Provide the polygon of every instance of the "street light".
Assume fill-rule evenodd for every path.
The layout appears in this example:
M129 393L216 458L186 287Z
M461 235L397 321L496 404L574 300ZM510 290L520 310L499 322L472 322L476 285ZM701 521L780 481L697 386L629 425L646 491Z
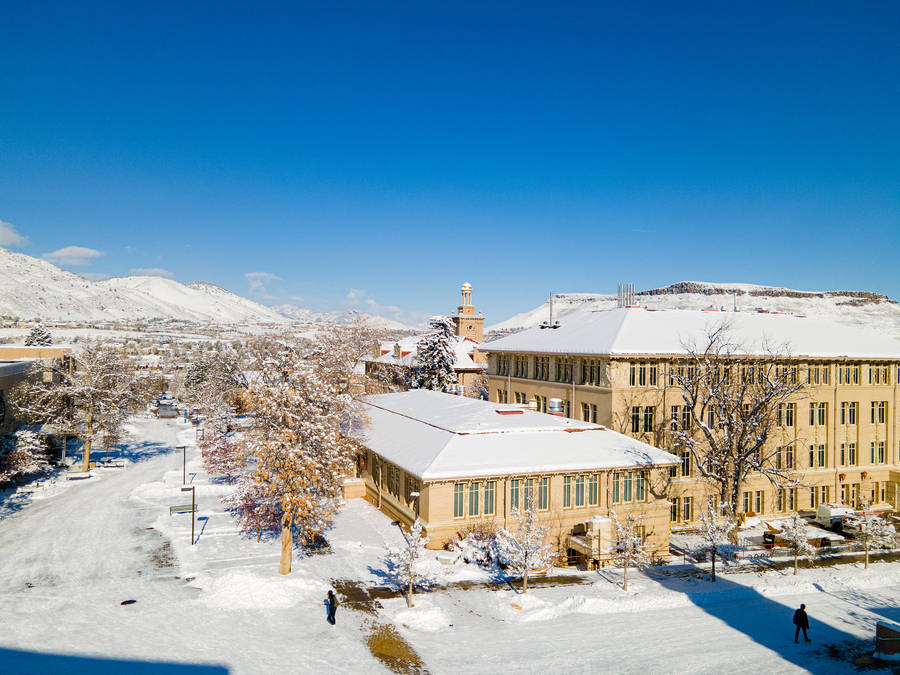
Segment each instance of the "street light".
M186 482L186 444L181 446L176 446L176 449L183 449L183 479L182 483L185 484Z
M195 495L195 486L191 486L189 487L182 487L180 491L185 492L189 491L192 493L191 512L192 517L191 536L191 545L194 545L195 519L196 508Z

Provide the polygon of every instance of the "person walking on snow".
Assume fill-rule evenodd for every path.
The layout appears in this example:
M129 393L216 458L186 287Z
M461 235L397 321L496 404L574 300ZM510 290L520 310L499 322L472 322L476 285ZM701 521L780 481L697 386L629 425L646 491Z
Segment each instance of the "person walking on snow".
M330 624L335 625L335 616L338 603L337 599L332 590L328 590L328 597L327 601L328 605L328 611L327 620Z
M801 629L802 629L805 641L810 642L807 632L809 628L809 621L808 616L805 610L805 604L801 604L800 608L794 612L793 622L796 627L794 641L797 644Z

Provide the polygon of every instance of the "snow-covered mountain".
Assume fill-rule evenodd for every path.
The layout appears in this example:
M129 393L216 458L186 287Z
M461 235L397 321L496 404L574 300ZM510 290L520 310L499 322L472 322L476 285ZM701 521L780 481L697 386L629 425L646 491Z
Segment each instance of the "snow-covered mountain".
M900 337L900 303L883 295L861 291L827 291L821 292L799 291L787 288L740 283L716 283L683 281L661 288L639 291L634 303L654 309L703 309L712 307L749 312L759 311L784 312L821 317L848 324L867 327ZM617 298L614 294L564 293L553 295L553 321L577 311L616 308ZM486 328L486 332L513 332L538 325L550 318L550 299L538 307Z
M0 248L0 315L51 321L102 321L177 320L197 322L233 323L266 322L287 323L288 319L276 311L207 282L196 282L187 285L160 277L122 277L99 281L89 281L40 259Z
M287 304L270 307L274 310L298 323L319 324L332 323L346 325L353 323L359 316L370 328L389 330L412 330L412 328L400 322L376 315L359 312L353 310L342 312L323 312Z

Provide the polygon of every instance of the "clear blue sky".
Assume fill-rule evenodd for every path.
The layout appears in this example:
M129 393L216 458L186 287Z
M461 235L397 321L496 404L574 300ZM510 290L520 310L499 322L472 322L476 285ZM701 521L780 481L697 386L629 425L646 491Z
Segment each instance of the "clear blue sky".
M722 2L703 3L315 3L5 3L0 24L0 180L0 237L27 236L17 250L40 256L74 245L103 253L70 270L95 275L159 268L181 281L205 279L259 299L335 309L368 301L415 314L452 310L462 281L473 283L476 303L491 323L540 303L549 291L613 292L621 280L646 288L686 279L757 282L809 289L866 289L900 295L900 2Z

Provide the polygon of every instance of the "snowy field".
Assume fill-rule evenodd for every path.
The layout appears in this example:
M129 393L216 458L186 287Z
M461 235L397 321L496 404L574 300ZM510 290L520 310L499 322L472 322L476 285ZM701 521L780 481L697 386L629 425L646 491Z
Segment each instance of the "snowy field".
M441 583L431 592L418 594L411 610L399 596L361 602L345 596L334 628L326 623L324 599L329 587L351 591L384 585L384 546L397 543L402 535L389 519L361 500L353 500L341 512L329 537L330 552L295 558L291 576L277 575L279 543L240 536L218 499L231 488L202 473L193 428L181 422L141 418L132 422L124 468L94 470L91 480L59 482L28 495L6 496L0 515L0 673L93 672L181 673L390 672L370 647L372 634L386 631L411 658L386 663L436 673L517 672L636 673L707 672L857 672L848 654L870 652L876 619L900 620L900 563L875 563L867 570L856 564L790 572L723 574L715 584L695 576L655 572L631 576L628 593L621 591L619 572L569 573L564 582L533 588L525 596L507 584L491 583L486 572L461 563L451 566L432 565ZM190 502L190 493L181 493L182 444L187 444L188 483L196 487L198 507L195 538L192 546L189 514L169 515L168 506ZM811 617L811 644L793 645L792 612L803 601Z

